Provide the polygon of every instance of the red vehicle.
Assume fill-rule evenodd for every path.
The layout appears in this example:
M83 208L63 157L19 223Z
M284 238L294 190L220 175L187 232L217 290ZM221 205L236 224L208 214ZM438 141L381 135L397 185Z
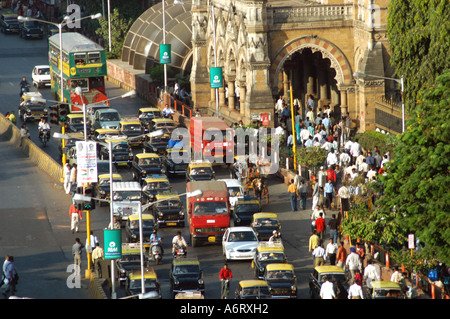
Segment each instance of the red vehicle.
M218 158L224 158L228 152L230 156L233 156L234 148L234 130L228 126L225 121L217 117L193 117L191 120L190 125L191 145L195 154L202 154L204 158L196 158L196 160Z
M210 181L192 181L187 183L186 192L192 192L199 189L204 193L199 197L187 197L187 215L189 226L191 242L193 247L197 246L198 242L202 241L210 243L221 243L222 236L230 224L229 192L224 181L208 180Z

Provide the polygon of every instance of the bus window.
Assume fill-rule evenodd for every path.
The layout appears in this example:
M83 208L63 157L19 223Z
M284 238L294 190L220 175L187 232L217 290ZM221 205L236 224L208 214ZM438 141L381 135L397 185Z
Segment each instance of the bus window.
M74 61L76 65L82 65L86 64L86 54L84 53L75 53L74 56Z
M74 91L76 87L81 87L84 92L89 90L88 83L87 79L73 79L70 81L70 85L71 91Z
M92 64L95 63L101 63L100 54L99 52L96 52L92 53L88 53L88 63Z

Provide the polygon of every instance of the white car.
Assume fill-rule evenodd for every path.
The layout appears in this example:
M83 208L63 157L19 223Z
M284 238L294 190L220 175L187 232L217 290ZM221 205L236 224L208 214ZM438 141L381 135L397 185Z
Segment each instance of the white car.
M49 65L37 65L39 66L35 66L32 72L32 77L33 85L39 88L39 87L44 86L51 86L51 80L50 69Z
M222 239L222 243L223 253L226 260L252 260L255 256L258 244L258 239L256 234L254 230L250 227L229 227L225 232Z
M220 179L220 181L224 181L226 184L227 188L229 192L229 198L230 206L231 210L233 210L235 205L238 200L244 198L244 189L237 179Z

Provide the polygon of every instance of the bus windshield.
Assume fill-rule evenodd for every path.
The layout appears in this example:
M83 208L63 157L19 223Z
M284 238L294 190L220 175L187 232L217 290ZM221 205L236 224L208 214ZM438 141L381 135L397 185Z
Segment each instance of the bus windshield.
M210 201L212 202L198 202L194 203L194 205L193 214L198 216L205 215L227 214L228 214L228 209L227 204L228 203L224 202Z

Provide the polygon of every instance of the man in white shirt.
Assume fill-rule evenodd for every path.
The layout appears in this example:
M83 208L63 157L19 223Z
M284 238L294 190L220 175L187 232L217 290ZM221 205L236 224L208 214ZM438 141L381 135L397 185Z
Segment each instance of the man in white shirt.
M310 134L309 130L305 127L301 130L300 134L300 138L302 141L303 146L308 139L309 139L310 135Z
M335 299L336 297L334 290L334 286L332 282L330 282L327 276L324 276L324 280L326 280L322 283L320 291L320 295L321 299Z
M363 277L366 281L367 285L371 290L372 288L371 281L377 281L381 280L381 279L376 268L373 264L373 260L371 259L368 260L368 264L365 268L364 273L364 277Z
M354 278L356 271L357 270L361 271L361 262L360 257L356 252L356 251L355 247L351 247L350 250L351 253L347 256L346 262L346 266L347 266L351 274L351 277Z
M314 249L312 253L315 258L314 265L315 263L315 267L319 266L323 266L324 264L325 249L323 248L321 243L319 241L319 245Z
M362 287L355 282L349 287L348 294L348 299L364 299L363 296Z
M351 159L349 155L344 151L343 150L339 157L340 162L340 166L344 167L348 167L349 164L350 166L351 160Z
M335 244L333 238L331 238L330 237L329 242L326 247L325 254L325 260L329 262L331 266L336 264L336 258L338 247L336 243Z
M351 155L352 153L353 161L356 162L356 160L361 153L361 145L357 142L359 141L354 141L356 142L352 143L350 150Z

